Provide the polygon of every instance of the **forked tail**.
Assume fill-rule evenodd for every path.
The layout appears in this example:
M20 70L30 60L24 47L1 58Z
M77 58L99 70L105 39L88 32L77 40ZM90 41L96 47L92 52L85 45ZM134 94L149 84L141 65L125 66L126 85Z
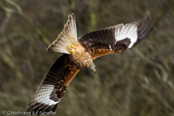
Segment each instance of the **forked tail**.
M68 20L63 29L63 30L58 36L55 41L54 41L48 46L47 51L53 51L67 54L71 54L72 52L73 45L77 40L77 33L76 26L75 15L73 12L70 16L69 14Z

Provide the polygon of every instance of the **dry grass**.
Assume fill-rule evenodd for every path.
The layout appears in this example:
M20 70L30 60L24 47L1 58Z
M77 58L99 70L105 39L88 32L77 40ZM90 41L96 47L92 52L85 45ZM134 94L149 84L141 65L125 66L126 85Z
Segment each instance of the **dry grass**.
M173 26L174 22L174 1L170 0L152 0L154 1L148 0L144 1L134 0L127 2L127 0L94 0L96 1L88 0L77 0L71 1L57 0L36 0L24 1L18 0L12 1L9 0L0 2L0 80L0 111L25 111L34 93L43 77L49 68L60 55L56 53L50 53L45 51L49 43L55 39L57 35L62 29L68 15L73 12L76 14L77 22L78 35L80 35L93 30L106 27L120 23L126 23L131 22L149 15L153 17L155 22L155 29L151 35L137 46L120 54L111 55L102 57L94 61L97 67L97 75L88 70L82 70L71 83L66 93L62 99L56 111L61 116L145 116L174 116L174 30Z

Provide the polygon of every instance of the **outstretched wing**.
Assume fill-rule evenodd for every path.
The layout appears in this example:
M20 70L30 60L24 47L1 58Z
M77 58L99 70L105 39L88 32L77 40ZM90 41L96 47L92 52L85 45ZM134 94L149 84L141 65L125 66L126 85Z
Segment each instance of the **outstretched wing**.
M79 71L80 69L75 65L73 61L70 60L69 55L63 54L65 55L60 56L50 69L42 81L35 94L31 102L30 104L29 102L29 107L27 110L27 112L32 112L32 111L40 113L44 111L48 112L51 111L55 111L56 108L61 98L64 94L66 91L67 87L74 77Z
M127 24L118 24L118 25L103 29L88 33L80 37L79 38L78 40L81 44L91 55L93 59L94 59L103 55L118 53L124 50L132 47L138 43L147 36L148 36L151 31L152 31L154 26L153 21L150 17L147 17L146 19L131 23Z

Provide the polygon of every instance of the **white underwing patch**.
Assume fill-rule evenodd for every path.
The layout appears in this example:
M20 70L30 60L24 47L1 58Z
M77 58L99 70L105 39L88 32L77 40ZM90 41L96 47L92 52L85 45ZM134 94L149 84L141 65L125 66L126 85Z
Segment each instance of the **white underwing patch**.
M138 37L137 32L137 24L135 23L131 23L124 25L125 24L120 24L115 27L115 38L116 42L119 41L123 40L127 38L130 39L131 42L129 46L127 47L130 48L131 48L137 40Z
M37 94L35 95L34 100L38 101L37 102L45 104L51 106L51 105L55 105L55 104L59 103L59 100L56 102L50 99L50 95L54 88L54 85L44 84L42 85L41 85Z
M112 50L111 45L108 45L108 46L110 50L111 52Z

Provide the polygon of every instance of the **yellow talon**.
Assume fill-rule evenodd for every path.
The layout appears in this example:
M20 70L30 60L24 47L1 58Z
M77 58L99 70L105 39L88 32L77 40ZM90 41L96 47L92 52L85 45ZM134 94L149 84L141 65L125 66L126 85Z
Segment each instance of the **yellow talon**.
M73 55L73 52L70 48L70 51Z
M72 48L76 48L75 47L72 43L71 46Z

